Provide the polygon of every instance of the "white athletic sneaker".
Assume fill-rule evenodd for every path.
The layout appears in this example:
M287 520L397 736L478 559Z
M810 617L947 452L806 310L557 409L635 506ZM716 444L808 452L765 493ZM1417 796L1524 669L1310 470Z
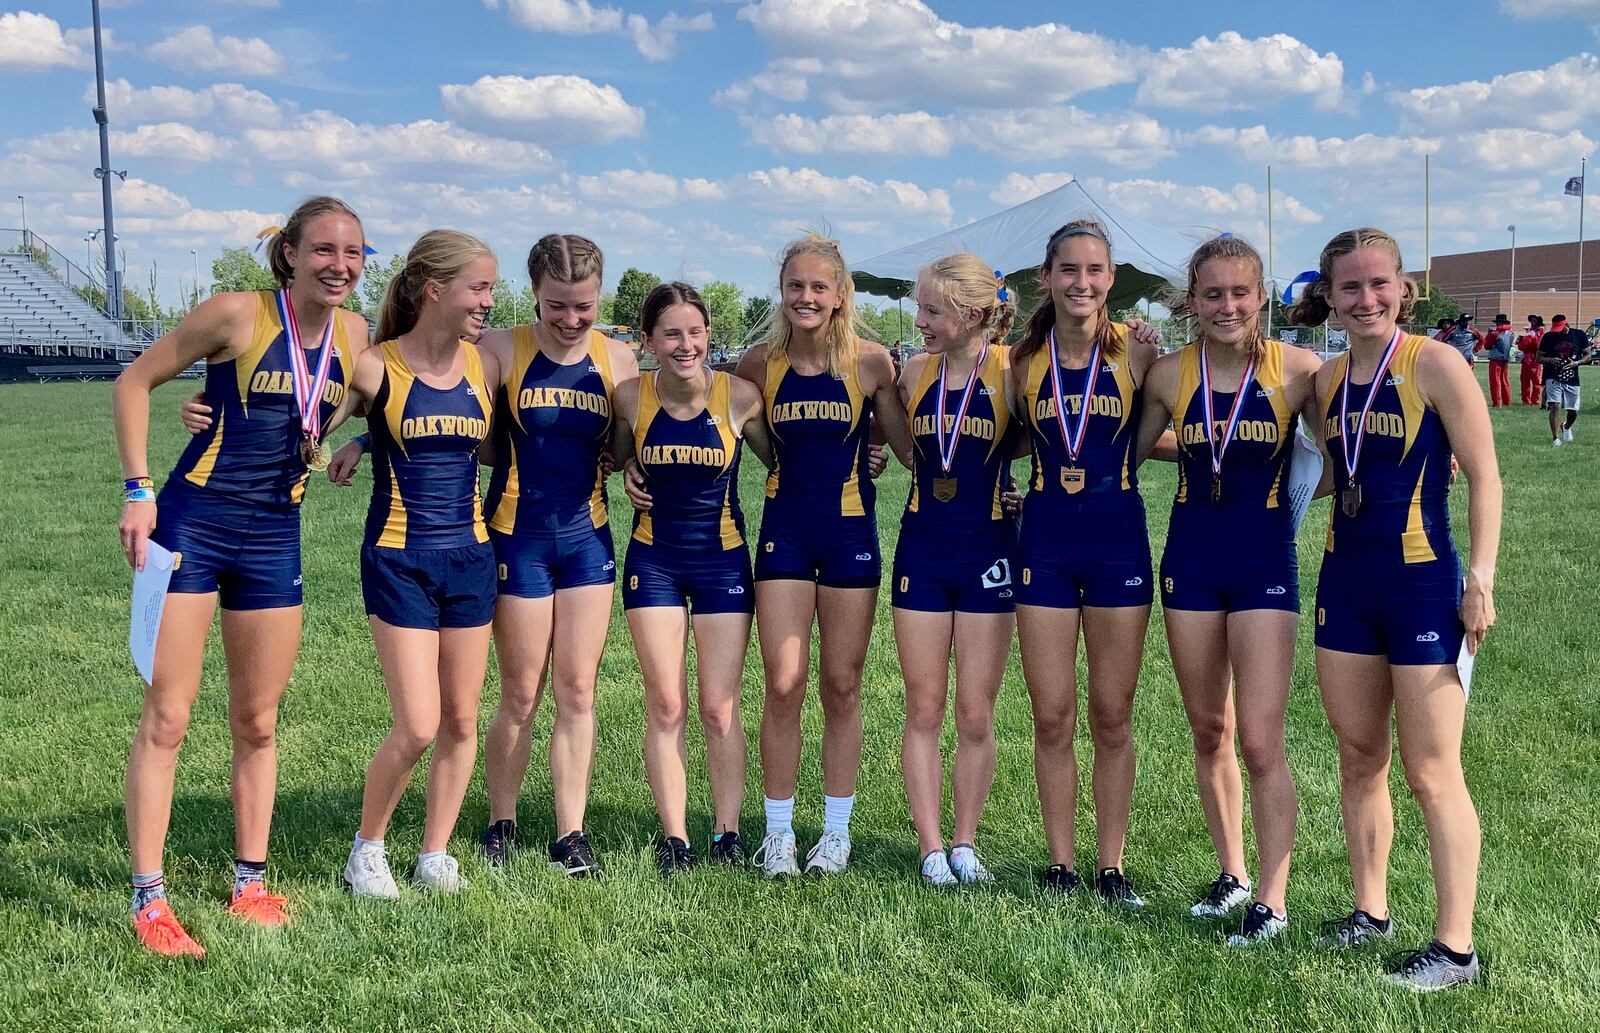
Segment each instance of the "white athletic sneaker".
M1229 947L1245 947L1264 942L1273 938L1286 930L1288 926L1287 914L1278 915L1265 905L1257 901L1251 904L1243 919L1240 932L1229 936L1226 942Z
M947 855L943 850L937 850L929 853L923 860L921 866L921 877L925 885L937 888L946 888L958 885L957 877L952 871Z
M1562 438L1558 437L1552 440L1552 447L1560 447L1563 443Z
M352 850L343 873L344 880L354 897L393 900L400 897L398 887L389 869L385 852L380 849Z
M1562 436L1562 440L1566 442L1572 442L1574 439L1573 429L1569 427L1563 430Z
M954 846L949 853L950 868L961 883L985 882L994 882L994 876L983 864L972 845L968 844Z
M441 893L452 894L457 893L467 888L468 882L460 874L458 861L446 853L427 858L426 862L420 858L413 874L413 880L419 887Z
M800 871L797 861L797 843L793 830L777 830L768 833L752 857L750 863L760 868L767 877L772 878L783 876L800 876Z
M1190 910L1191 916L1206 919L1222 918L1251 900L1251 883L1241 882L1235 877L1224 872L1206 888Z
M839 874L844 872L848 863L851 845L848 835L844 832L832 831L825 831L822 836L807 854L806 873Z

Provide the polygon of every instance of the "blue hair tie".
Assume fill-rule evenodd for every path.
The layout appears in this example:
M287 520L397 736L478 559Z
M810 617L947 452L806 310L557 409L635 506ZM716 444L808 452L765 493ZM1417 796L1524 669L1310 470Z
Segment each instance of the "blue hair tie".
M1000 285L997 290L997 299L1001 302L1005 302L1009 300L1009 294L1008 290L1004 285L1004 275L1001 270L997 269L995 271L996 282Z

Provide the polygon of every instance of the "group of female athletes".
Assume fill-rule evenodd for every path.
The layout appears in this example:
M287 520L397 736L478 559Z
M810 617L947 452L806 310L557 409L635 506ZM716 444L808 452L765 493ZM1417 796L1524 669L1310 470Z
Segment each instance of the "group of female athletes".
M644 303L643 342L660 367L640 375L630 349L593 331L603 277L601 251L582 236L548 235L527 256L538 321L508 330L485 329L498 265L481 241L450 230L424 234L387 290L372 347L360 316L339 309L362 271L364 235L356 214L335 198L309 199L270 244L277 293L215 295L127 369L113 396L126 496L119 532L130 563L142 569L148 540L178 555L126 781L137 937L160 954L204 954L173 916L160 875L177 756L200 680L205 639L219 600L229 680L237 857L231 913L264 926L287 921L286 903L263 884L275 778L274 722L302 629L298 507L313 469L344 485L370 450L374 485L360 561L363 596L395 720L371 763L344 880L358 896L397 898L383 840L414 765L431 746L426 819L413 882L446 893L465 884L447 848L476 760L478 710L493 629L503 690L484 742L489 819L480 850L497 867L522 846L516 806L530 757L530 727L547 675L554 695L552 865L576 877L602 872L583 830L595 745L594 693L616 577L604 482L618 466L637 514L620 577L644 686L646 770L662 826L656 861L667 877L696 863L686 822L687 645L691 632L714 815L709 861L739 864L747 747L737 706L753 616L766 680L759 742L766 831L749 860L770 876L843 872L862 751L861 681L882 573L869 435L874 426L913 475L891 576L895 636L907 691L902 769L929 886L990 880L975 843L996 763L993 712L1013 633L1033 708L1036 774L1050 864L1039 878L1044 889L1144 906L1122 866L1136 768L1130 716L1157 583L1173 662L1193 734L1198 791L1220 871L1191 909L1204 919L1244 912L1230 943L1248 945L1282 933L1297 805L1283 731L1300 602L1288 465L1301 418L1327 455L1334 506L1315 603L1317 679L1337 741L1354 908L1321 928L1320 945L1347 948L1393 934L1385 887L1393 820L1387 780L1395 721L1407 780L1426 819L1439 910L1430 943L1401 957L1389 978L1425 990L1476 978L1472 925L1480 832L1459 759L1466 695L1456 663L1489 629L1502 497L1484 399L1454 350L1400 329L1416 294L1392 237L1370 228L1335 235L1293 317L1307 326L1337 319L1351 348L1331 361L1263 337L1257 316L1266 301L1260 256L1238 237L1212 239L1194 253L1177 307L1194 319L1195 343L1158 358L1154 331L1109 319L1113 245L1098 222L1073 220L1045 240L1038 274L1047 296L1012 345L1013 299L993 269L970 253L934 261L916 282L916 323L927 348L897 372L887 351L858 335L850 275L836 243L813 236L785 248L771 321L731 374L709 370L707 308L690 285L662 284ZM204 403L185 407L193 438L157 496L145 462L150 389L206 359ZM823 833L801 859L792 823L813 625L819 635ZM1091 887L1075 873L1077 658L1080 629L1087 656L1097 862ZM1178 462L1178 486L1159 572L1154 570L1136 470L1149 455ZM741 441L770 469L753 566L737 492ZM1464 582L1446 507L1457 464L1469 483L1470 562ZM953 836L945 848L940 741L954 663ZM1249 775L1259 871L1249 877L1236 737ZM363 411L369 430L329 459L326 434ZM1017 516L1011 461L1031 452L1033 470ZM478 491L479 456L493 467L486 507Z

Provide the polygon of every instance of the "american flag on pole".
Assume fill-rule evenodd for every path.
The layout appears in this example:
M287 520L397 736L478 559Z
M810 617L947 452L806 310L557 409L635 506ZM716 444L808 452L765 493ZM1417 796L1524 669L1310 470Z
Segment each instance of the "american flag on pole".
M1580 197L1584 196L1584 176L1570 177L1565 185L1564 194L1570 196L1576 196Z

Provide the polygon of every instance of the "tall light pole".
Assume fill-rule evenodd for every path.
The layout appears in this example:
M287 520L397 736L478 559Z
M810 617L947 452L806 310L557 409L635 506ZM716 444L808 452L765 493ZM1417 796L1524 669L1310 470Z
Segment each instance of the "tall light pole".
M199 269L197 253L197 249L190 249L191 256L193 260L194 276L194 291L195 303L198 304L199 300Z
M23 240L24 247L26 248L28 244L28 229L26 216L25 195L18 193L17 198L21 207L21 216Z
M116 258L111 179L114 174L125 180L127 172L112 170L109 158L108 123L100 9L99 0L92 0L92 7L96 73L97 103L92 112L98 127L100 158L100 165L95 171L96 178L101 181L106 258L106 289L108 305L107 314L114 320L122 317L122 294Z
M1515 306L1516 300L1515 279L1516 257L1516 224L1511 224L1506 227L1511 236L1510 271L1510 301L1508 313L1509 320L1515 325Z

